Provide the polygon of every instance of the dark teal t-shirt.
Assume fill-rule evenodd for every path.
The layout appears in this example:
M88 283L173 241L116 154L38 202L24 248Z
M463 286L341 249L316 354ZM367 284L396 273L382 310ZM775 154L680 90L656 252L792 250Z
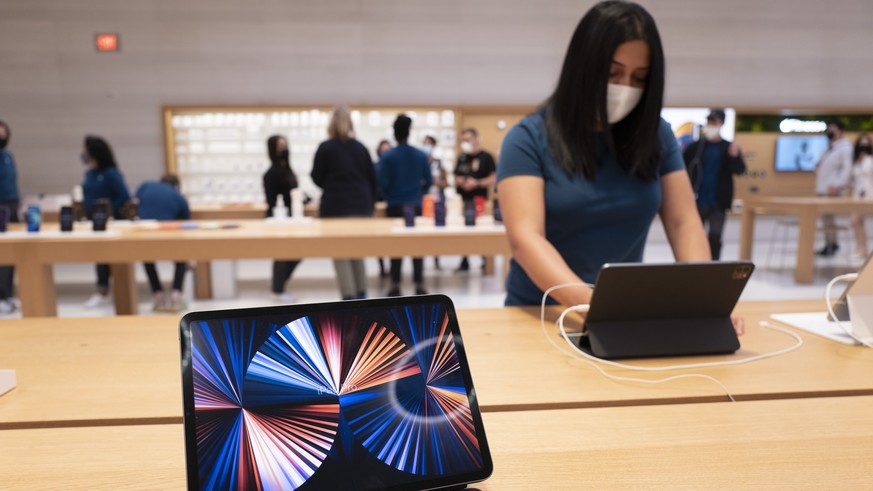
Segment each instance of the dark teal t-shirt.
M601 160L595 179L589 180L580 175L570 175L551 157L542 116L538 113L526 117L509 131L503 142L497 173L497 181L516 176L536 176L544 180L546 238L558 251L572 270L586 282L593 283L601 266L608 262L642 262L644 246L650 226L661 205L660 176L686 168L674 135L668 123L662 119L659 134L662 155L658 179L644 182L623 171L607 148L605 139L601 141ZM542 300L543 293L533 282L518 263L512 259L506 283L507 292L506 305L538 305Z

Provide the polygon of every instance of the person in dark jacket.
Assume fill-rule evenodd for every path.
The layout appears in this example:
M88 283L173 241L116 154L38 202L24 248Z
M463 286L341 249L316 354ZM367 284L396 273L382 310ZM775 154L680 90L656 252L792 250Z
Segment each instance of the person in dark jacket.
M130 195L123 176L119 170L112 150L108 143L102 138L97 136L86 136L83 151L80 156L82 163L88 167L85 173L82 185L85 211L87 216L91 217L96 200L105 200L109 202L111 209L108 214L117 218L122 218L122 209L130 200ZM109 264L98 264L96 268L97 272L97 292L88 299L85 304L85 308L95 308L106 305L110 302L108 294L109 289L110 269Z
M149 219L161 221L190 220L190 209L187 201L179 191L180 185L178 177L171 174L166 174L158 181L147 181L142 183L137 190L135 195L139 203L139 218L144 219ZM165 295L163 287L154 263L146 262L144 266L154 298L153 310L157 312L180 312L186 307L182 298L182 291L185 274L188 268L186 262L175 262L174 276L171 293L169 297Z
M290 195L292 189L298 188L298 182L290 163L290 154L287 141L283 136L274 135L268 138L267 145L271 166L263 176L264 191L268 207L266 213L266 217L271 217L278 201L278 197L281 196L284 204L288 209L290 214L292 204ZM273 261L271 289L275 300L282 303L291 303L295 300L293 295L285 292L285 285L301 261L296 260L290 261Z
M697 206L702 221L708 225L708 238L713 261L719 259L722 245L722 235L727 211L731 208L734 192L733 175L744 174L746 167L740 149L736 143L722 139L720 133L726 115L722 109L713 109L707 117L707 124L703 129L703 137L686 148L683 155L696 195Z
M320 205L320 214L321 218L344 217L369 217L373 215L376 192L376 178L375 169L368 150L354 136L353 124L347 107L336 107L333 112L328 129L329 139L320 144L315 154L311 176L314 183L323 189ZM366 298L366 285L367 281L363 259L335 259L334 264L341 294L343 300Z
M0 120L0 210L6 214L6 219L10 224L19 222L18 213L20 202L20 195L18 187L16 163L13 155L7 147L11 134L9 126L4 122ZM14 266L0 266L0 315L9 314L15 311L18 306L13 296L14 280Z
M390 217L403 217L405 207L413 207L416 215L420 215L423 194L433 185L433 179L428 158L423 152L407 144L412 121L408 116L400 114L393 124L394 134L398 146L382 155L378 179L380 188L385 191L387 204L386 214ZM400 296L400 289L402 258L391 258L391 277L392 285L386 296ZM413 270L416 295L426 294L423 279L423 258L413 258Z

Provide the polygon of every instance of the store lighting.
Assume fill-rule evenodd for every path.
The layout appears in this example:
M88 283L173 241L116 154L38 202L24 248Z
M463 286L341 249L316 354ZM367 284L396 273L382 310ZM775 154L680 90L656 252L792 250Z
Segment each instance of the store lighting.
M781 121L779 127L781 132L786 133L823 133L827 128L827 123L823 121L806 121L790 118Z

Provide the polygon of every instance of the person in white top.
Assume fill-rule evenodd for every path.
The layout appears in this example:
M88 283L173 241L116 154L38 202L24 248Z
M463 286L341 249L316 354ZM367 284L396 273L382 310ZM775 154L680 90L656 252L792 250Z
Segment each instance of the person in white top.
M844 196L848 193L851 178L853 157L853 150L852 143L844 137L844 126L842 122L833 121L828 124L826 134L830 141L829 149L824 152L816 166L816 195L821 196ZM839 247L836 234L836 224L833 215L822 215L822 221L825 232L825 246L816 253L821 256L831 256L835 254Z
M868 134L862 133L857 137L853 153L852 184L852 197L866 199L873 199L873 141ZM856 246L853 256L860 259L866 258L868 250L868 242L865 227L865 216L858 212L854 212L851 216L851 221L855 236Z

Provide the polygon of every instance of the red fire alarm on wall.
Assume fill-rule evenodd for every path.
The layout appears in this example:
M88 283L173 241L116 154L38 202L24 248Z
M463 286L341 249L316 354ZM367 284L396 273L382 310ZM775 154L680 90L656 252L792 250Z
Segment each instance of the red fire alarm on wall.
M97 52L116 52L120 51L119 37L118 34L112 33L96 34L95 44Z

